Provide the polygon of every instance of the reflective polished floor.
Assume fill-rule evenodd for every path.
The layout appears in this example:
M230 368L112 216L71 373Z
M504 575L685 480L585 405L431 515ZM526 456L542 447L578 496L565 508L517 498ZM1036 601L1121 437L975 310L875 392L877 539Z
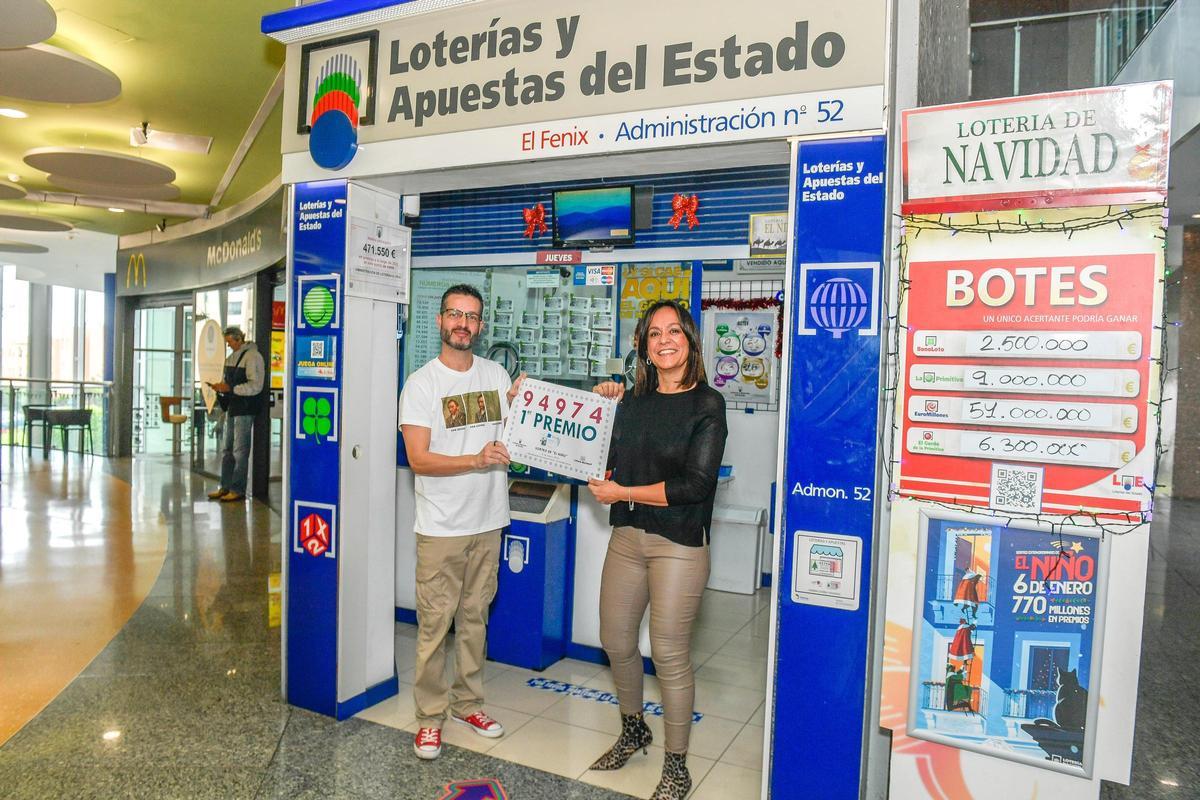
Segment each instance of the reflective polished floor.
M341 723L288 706L280 700L278 616L271 587L280 565L280 517L262 503L217 504L203 497L211 486L167 458L108 460L54 454L48 462L0 447L0 733L0 798L373 798L439 800L453 781L495 777L513 800L607 800L649 796L663 756L658 746L617 773L587 773L586 764L611 742L617 723L614 707L596 698L612 690L607 669L571 659L538 674L488 662L485 687L489 710L509 728L504 739L486 740L448 728L445 754L432 763L412 757L411 626L396 625L399 695ZM1177 800L1200 797L1192 688L1200 675L1200 502L1161 502L1153 528L1132 786L1105 785L1105 800ZM698 713L689 762L697 783L694 800L752 800L758 797L763 721L762 688L767 638L766 596L707 594L694 641ZM646 700L657 700L657 687L650 677ZM661 743L661 720L649 719Z
M111 473L107 460L54 457L50 462L20 449L0 448L0 457L12 456L0 471L0 677L0 744L40 711L109 643L140 605L159 575L167 547L167 527L155 504L134 503L128 477Z

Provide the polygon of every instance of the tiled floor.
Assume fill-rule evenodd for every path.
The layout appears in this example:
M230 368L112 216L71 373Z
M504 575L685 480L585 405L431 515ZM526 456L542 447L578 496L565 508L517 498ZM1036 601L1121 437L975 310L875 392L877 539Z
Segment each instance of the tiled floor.
M500 779L512 800L609 800L649 796L663 758L661 718L648 718L657 744L615 773L588 773L586 766L612 743L619 725L616 707L596 698L613 689L606 667L568 659L538 674L489 662L485 682L489 708L509 729L501 740L483 739L458 726L446 729L448 747L437 762L418 762L412 755L412 626L397 625L396 644L400 694L342 724L286 705L279 699L279 630L270 610L268 579L280 566L280 518L261 502L220 506L202 498L209 485L166 460L26 459L0 447L0 721L21 729L0 747L0 796L7 798L380 798L411 800L442 797L452 781L485 777ZM1200 796L1200 773L1190 688L1200 676L1200 502L1160 502L1152 531L1132 786L1104 785L1103 800L1184 800ZM753 597L709 593L694 640L699 720L693 729L689 763L697 783L693 800L753 800L759 796L767 619L765 592ZM40 690L45 694L32 711L13 712ZM660 698L655 679L646 678L646 701Z
M639 797L648 797L659 780L664 752L662 717L649 714L647 718L655 739L648 755L636 754L626 767L616 772L592 772L587 767L612 744L620 728L619 711L609 698L614 691L610 670L601 665L567 658L540 673L487 662L484 687L488 712L504 724L507 734L501 739L485 739L458 725L449 724L442 733L446 742L512 762ZM708 591L704 598L694 640L693 664L696 669L696 710L703 717L693 725L688 760L697 798L750 798L758 795L761 774L769 592L763 589L755 596ZM397 671L402 683L399 695L359 714L358 718L415 733L417 728L411 693L415 626L398 623L396 638ZM570 693L530 685L546 678L581 689ZM646 677L645 701L654 703L661 699L655 677ZM453 649L449 649L448 670L453 670ZM583 689L597 690L585 697Z

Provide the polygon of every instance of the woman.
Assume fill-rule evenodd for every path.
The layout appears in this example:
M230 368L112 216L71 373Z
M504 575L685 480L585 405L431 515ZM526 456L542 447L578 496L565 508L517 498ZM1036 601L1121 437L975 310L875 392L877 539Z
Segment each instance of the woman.
M632 396L625 396L623 385L611 381L596 387L597 393L621 400L615 420L609 461L611 480L589 480L589 488L599 502L612 505L609 519L614 528L604 564L600 596L600 638L611 664L620 704L622 731L615 745L591 767L605 771L622 767L638 748L645 752L653 737L643 718L643 667L638 645L639 624L649 603L651 650L663 698L666 755L661 779L651 800L681 800L692 787L686 756L693 712L694 682L690 656L691 631L709 575L708 537L718 473L727 434L724 397L707 385L698 334L690 314L674 300L651 304L636 327L637 374Z

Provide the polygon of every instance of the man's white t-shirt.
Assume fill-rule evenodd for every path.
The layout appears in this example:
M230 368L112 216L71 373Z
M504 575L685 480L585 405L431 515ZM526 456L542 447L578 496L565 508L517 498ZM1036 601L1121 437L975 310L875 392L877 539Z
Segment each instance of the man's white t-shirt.
M464 372L454 370L435 358L411 374L404 385L400 400L399 424L430 428L430 452L455 456L478 453L487 443L502 438L502 421L508 410L507 395L512 383L507 371L496 362L475 355L470 369ZM494 464L489 468L452 476L415 476L415 531L428 536L454 536L469 535L501 528L510 523L506 467Z

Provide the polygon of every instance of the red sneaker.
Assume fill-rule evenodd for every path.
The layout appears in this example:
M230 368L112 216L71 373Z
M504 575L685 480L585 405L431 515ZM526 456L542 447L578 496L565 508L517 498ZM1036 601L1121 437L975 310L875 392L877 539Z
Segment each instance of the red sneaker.
M423 727L418 730L414 740L414 752L418 758L429 760L439 758L442 749L441 736L441 729L432 727Z
M469 726L479 735L489 738L498 738L504 735L504 730L501 724L482 711L478 711L465 718L451 714L451 719L459 723Z

